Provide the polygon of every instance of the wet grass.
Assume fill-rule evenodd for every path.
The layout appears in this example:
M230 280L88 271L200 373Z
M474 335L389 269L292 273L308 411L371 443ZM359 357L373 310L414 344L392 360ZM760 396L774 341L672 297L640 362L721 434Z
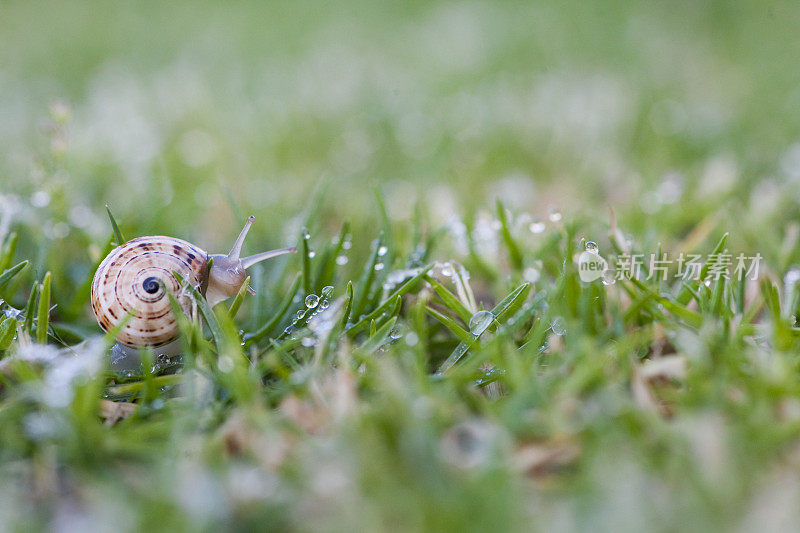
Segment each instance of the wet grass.
M510 6L500 3L296 5L133 6L92 10L78 1L31 12L31 3L10 4L0 21L0 89L0 355L0 529L195 529L362 530L708 530L793 528L797 520L800 371L798 194L797 81L787 63L798 52L794 34L800 11L792 3L581 4L566 2ZM145 349L134 366L112 358L113 335L102 335L89 308L90 282L98 264L118 242L145 234L181 237L212 253L226 250L250 213L257 216L246 246L248 253L294 245L301 252L253 266L246 290L211 309L195 288L187 287L197 312L179 315L181 355L168 357ZM609 265L639 253L644 259L640 279L581 281L578 258L596 245ZM739 253L764 258L756 276L734 273ZM697 278L677 276L679 255L699 254ZM648 261L650 256L671 261L662 280ZM734 258L727 276L717 276L721 253Z

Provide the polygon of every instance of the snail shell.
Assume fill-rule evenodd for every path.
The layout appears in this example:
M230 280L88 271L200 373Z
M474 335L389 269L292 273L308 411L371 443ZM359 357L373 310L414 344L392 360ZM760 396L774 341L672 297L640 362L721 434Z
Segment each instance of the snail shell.
M188 294L181 294L180 285L173 275L173 271L179 273L186 282L198 288L202 286L208 275L208 254L185 240L163 236L149 236L134 239L114 249L100 264L93 279L91 291L92 308L100 326L108 332L130 313L132 316L117 335L118 342L130 347L146 345L156 347L166 345L178 337L178 327L166 291L173 293L185 313L191 312L192 302Z

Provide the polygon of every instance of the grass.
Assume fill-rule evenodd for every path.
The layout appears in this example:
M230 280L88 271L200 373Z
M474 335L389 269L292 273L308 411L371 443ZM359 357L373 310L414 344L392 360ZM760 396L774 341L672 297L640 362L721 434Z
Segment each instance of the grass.
M792 68L800 10L791 2L584 3L317 3L269 4L143 3L100 7L72 0L58 4L8 3L0 25L0 313L0 529L236 530L665 530L793 529L798 518L800 428L798 162L797 78ZM226 251L249 214L256 215L246 252L296 245L300 253L251 267L247 290L211 309L194 289L197 313L179 316L181 357L165 357L146 349L133 370L112 363L113 335L102 335L87 306L93 270L117 243L141 235L179 236L211 252ZM674 263L666 279L633 279L581 282L576 259L592 241L611 265L628 254L701 255L700 281L679 279ZM708 257L725 252L764 256L758 279L713 277L718 264Z

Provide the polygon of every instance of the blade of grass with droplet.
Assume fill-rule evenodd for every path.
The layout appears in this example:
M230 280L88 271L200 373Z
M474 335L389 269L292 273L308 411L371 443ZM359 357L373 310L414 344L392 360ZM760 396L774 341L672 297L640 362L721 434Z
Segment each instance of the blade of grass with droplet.
M215 344L219 348L223 347L224 336L221 328L213 311L206 300L195 287L185 281L181 275L177 272L173 270L172 274L189 292L197 305L200 312L208 326Z
M500 199L497 198L496 205L498 217L501 224L501 231L502 237L508 251L510 262L514 270L518 272L522 270L523 262L522 254L518 245L513 237L509 228L506 211L504 206Z
M4 244L2 252L2 256L0 256L0 272L7 270L10 266L13 260L15 254L18 241L18 234L14 232L9 235Z
M47 339L49 322L50 297L51 279L51 273L48 271L45 275L44 279L42 283L39 298L37 325L37 333L36 335L37 343L42 344L46 343Z
M383 240L386 248L386 252L384 256L382 256L381 260L388 268L392 263L394 251L394 229L390 220L383 196L379 188L375 187L374 192L381 220Z
M448 329L462 342L470 344L473 342L475 337L469 332L460 326L454 319L439 312L435 309L429 306L426 307L427 312Z
M502 323L520 309L531 290L531 284L526 282L516 288L491 310L493 316L495 321ZM478 334L468 333L472 339L472 343L462 342L457 346L446 360L442 363L437 371L438 374L443 374L457 363L466 353L474 342L481 337L483 333L492 328L488 328Z
M245 335L245 342L246 346L258 341L271 333L280 323L288 311L296 295L300 288L301 282L301 275L299 272L295 277L289 290L280 304L277 312L257 331L251 334Z
M423 268L413 277L407 281L393 292L384 302L358 322L345 331L349 336L353 337L369 325L370 321L378 317L389 309L394 304L397 297L400 297L410 291L427 273L434 266L430 264Z
M465 324L468 324L473 314L462 303L456 296L434 278L426 274L425 279L429 283L430 283L436 293L442 300L446 307L457 314Z
M15 336L18 322L15 318L7 317L0 325L0 351L4 351L9 348Z
M305 238L308 234L306 229L304 227L301 237L300 250L302 254L301 260L302 276L302 282L304 294L307 295L314 293L311 271L311 257L309 257L310 252L309 243L310 238Z
M106 210L111 223L117 246L121 245L126 242L112 213L108 204L106 204Z
M365 266L355 291L356 299L351 311L349 318L350 322L357 319L361 316L369 296L369 292L375 276L375 266L378 261L380 248L383 244L383 234L373 241L370 257Z
M245 280L242 286L235 297L229 308L229 316L234 319L243 301L243 299L249 287L250 279L249 275Z
M2 287L8 283L15 276L30 263L26 260L19 263L13 267L4 271L0 276L0 287Z

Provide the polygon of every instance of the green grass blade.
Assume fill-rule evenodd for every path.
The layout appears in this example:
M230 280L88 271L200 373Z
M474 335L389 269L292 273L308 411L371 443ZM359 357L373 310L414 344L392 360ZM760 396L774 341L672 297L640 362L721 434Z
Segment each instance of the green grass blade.
M213 311L206 300L195 287L185 281L181 275L177 272L173 270L172 274L189 292L195 301L201 314L205 320L208 326L215 344L220 349L224 340L222 330Z
M465 324L468 324L473 314L470 310L466 308L458 298L432 276L426 275L425 278L428 283L430 283L436 293L442 300L446 307L457 314Z
M108 204L106 204L106 210L113 229L114 237L118 246L123 244L126 242L112 213Z
M4 271L0 276L0 287L4 286L22 270L30 263L26 260L19 263L13 267Z
M469 332L460 326L454 319L439 312L435 309L429 306L425 306L428 313L432 316L460 339L460 341L470 344L474 341L475 337Z
M345 296L342 313L340 320L340 325L342 328L346 327L351 312L353 301L353 296L354 294L352 281L348 281L346 289Z
M498 217L501 224L501 231L503 240L508 250L510 262L514 270L518 272L522 270L523 264L523 258L519 246L511 234L508 223L506 210L500 199L497 199L496 204Z
M503 323L522 307L524 302L530 293L531 287L531 283L523 283L506 296L503 300L494 307L491 311L496 323ZM456 364L467 352L470 348L472 344L480 338L482 334L491 329L491 327L478 334L469 333L473 342L461 342L453 351L450 355L440 366L437 373L442 374L446 372Z
M365 266L355 291L357 298L353 306L349 320L352 322L360 317L368 300L369 292L375 276L375 267L379 258L379 251L383 243L383 234L373 241L370 257Z
M372 354L385 342L389 333L396 323L397 319L398 318L394 317L390 319L383 325L372 333L366 341L354 351L353 355L358 358L363 358Z
M701 268L699 279L689 281L687 284L695 290L702 285L702 283L705 279L711 266L712 266L711 262L705 262ZM691 299L691 293L684 287L675 299L676 303L682 305L686 305ZM725 233L712 251L710 255L713 255L722 253L726 246L729 234Z
M31 336L32 332L34 313L38 300L40 285L37 281L34 281L26 306L25 320L23 327L24 331Z
M309 244L310 236L307 229L304 228L301 237L301 243L300 250L302 255L301 259L302 271L302 281L304 294L307 295L312 294L314 291L311 269L311 261Z
M8 349L13 341L14 337L15 337L18 323L16 319L8 317L0 325L0 351L4 351Z
M51 273L47 272L41 285L41 289L39 298L36 339L39 344L43 344L47 342L48 329L49 323L50 296L51 284Z
M2 256L0 256L0 272L7 270L10 266L13 260L16 250L18 242L18 234L14 232L9 235L4 244L2 252Z
M315 286L318 288L333 284L333 281L337 265L336 260L342 252L350 230L349 222L345 221L339 234L338 238L334 244L326 248L322 256L319 257L319 264L316 277Z
M235 318L243 301L244 297L248 290L250 281L250 275L245 280L242 286L235 297L229 308L229 314L231 318Z
M276 313L258 330L254 333L245 335L245 344L249 345L263 338L271 333L280 323L286 314L300 288L301 282L301 275L299 272L293 281L289 290L280 304Z
M347 334L353 337L367 327L372 320L377 318L388 310L396 303L396 299L407 293L425 276L433 265L427 265L417 274L398 288L379 306L358 322L346 330Z
M631 278L630 281L638 288L660 304L674 315L680 318L693 327L698 328L701 326L703 321L701 315L690 310L685 307L678 302L674 302L656 293L643 284L641 281ZM691 298L691 292L687 292Z

